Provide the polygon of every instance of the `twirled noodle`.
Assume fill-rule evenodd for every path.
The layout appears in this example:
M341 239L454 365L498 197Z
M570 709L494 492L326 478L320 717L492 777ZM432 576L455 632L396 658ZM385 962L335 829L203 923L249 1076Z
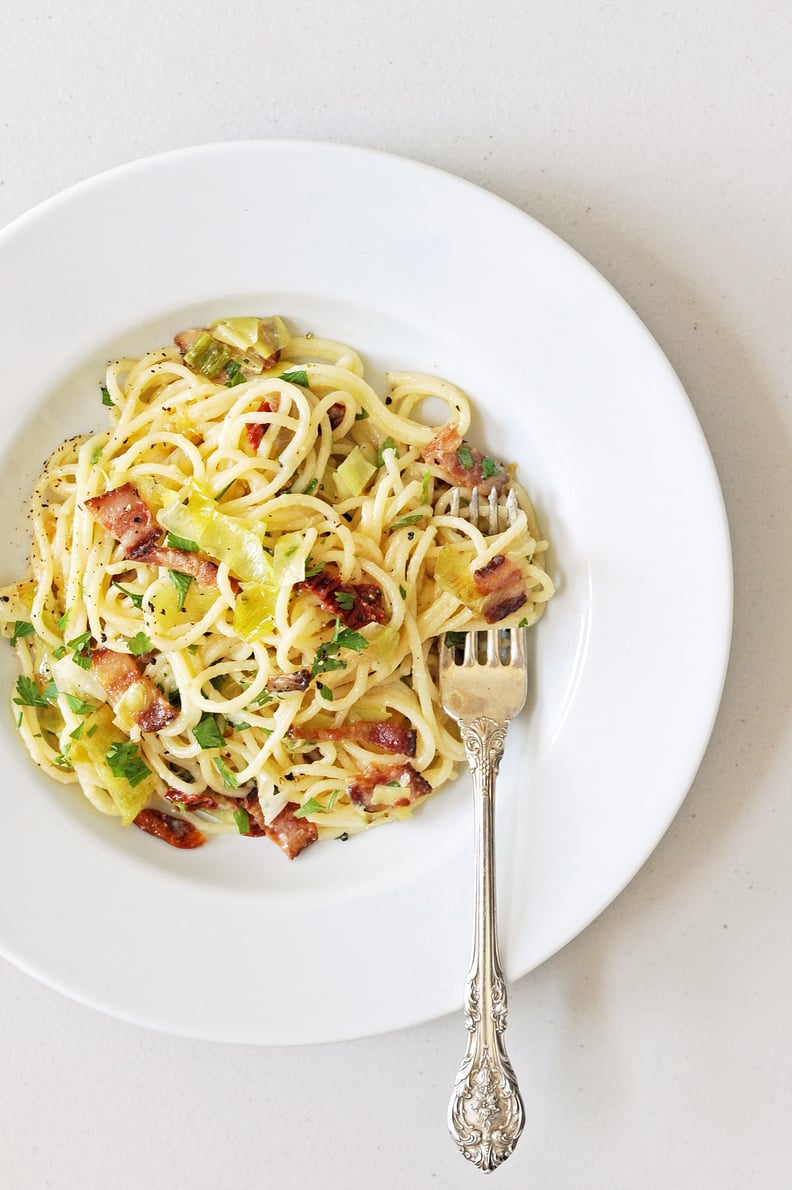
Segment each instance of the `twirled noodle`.
M96 809L150 829L158 820L168 841L187 846L220 829L274 836L286 813L305 835L289 855L317 837L343 838L370 825L405 816L450 778L464 755L458 736L440 708L432 643L439 634L483 626L482 616L505 626L533 624L553 592L533 509L502 465L464 443L471 410L466 396L449 382L409 372L392 373L384 399L365 381L360 357L344 343L289 335L281 320L263 320L256 353L222 345L221 331L187 332L174 346L109 364L102 389L111 424L97 434L69 439L52 454L33 490L31 561L25 578L0 592L0 619L22 665L13 707L21 738L35 762L59 783L79 785ZM451 488L462 466L479 485L514 488L521 506L515 522L491 536L452 511ZM506 559L519 594L491 617L477 574ZM413 416L425 396L444 401L449 417L439 433ZM265 327L277 325L278 349L262 360ZM129 544L145 525L150 514L152 528L143 544ZM145 699L155 709L156 727L139 712ZM194 343L221 355L209 367ZM117 689L104 671L122 673Z

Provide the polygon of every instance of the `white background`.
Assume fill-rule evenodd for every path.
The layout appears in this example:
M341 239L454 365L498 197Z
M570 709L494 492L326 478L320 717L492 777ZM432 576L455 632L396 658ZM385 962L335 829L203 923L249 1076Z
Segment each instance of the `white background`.
M496 1175L499 1186L567 1190L784 1190L792 1184L792 1045L789 922L792 917L789 558L791 553L790 412L792 18L782 3L547 3L408 0L387 6L361 0L203 4L5 1L0 36L0 225L69 184L115 164L169 148L224 139L271 137L322 139L373 146L437 165L494 190L559 233L605 274L646 322L680 375L706 433L724 488L735 552L735 638L726 692L708 753L685 805L649 862L624 893L585 933L511 990L509 1046L525 1096L528 1122L517 1152ZM461 1015L398 1034L350 1044L288 1050L216 1045L168 1038L106 1018L61 997L0 961L0 1187L4 1190L277 1188L462 1187L482 1181L459 1157L445 1132L445 1105L464 1044ZM230 989L231 1011L256 1012L253 989Z

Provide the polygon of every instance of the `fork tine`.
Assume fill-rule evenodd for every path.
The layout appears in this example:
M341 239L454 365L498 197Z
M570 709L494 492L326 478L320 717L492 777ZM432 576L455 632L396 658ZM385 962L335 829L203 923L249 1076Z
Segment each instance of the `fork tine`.
M478 646L477 633L468 631L465 635L465 640L463 660L464 667L471 667L477 662Z
M489 666L500 665L500 649L497 629L491 629L486 633L487 641L487 652L486 659Z
M468 518L471 523L477 527L480 517L480 505L478 488L473 486L471 493Z
M495 488L491 488L488 499L489 511L489 531L492 535L499 533L500 523L498 500L498 494Z

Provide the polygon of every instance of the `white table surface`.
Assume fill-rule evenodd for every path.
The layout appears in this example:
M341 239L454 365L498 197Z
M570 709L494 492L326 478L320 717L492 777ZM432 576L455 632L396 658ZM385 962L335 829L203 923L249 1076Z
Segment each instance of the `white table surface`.
M792 418L791 19L789 6L771 1L679 4L473 2L440 0L383 5L363 0L205 3L6 0L0 30L0 226L67 185L116 164L173 147L227 139L286 136L373 146L432 163L492 189L561 234L618 288L658 339L686 387L714 454L729 513L735 558L735 635L726 691L708 753L679 815L645 867L613 905L574 942L512 988L509 1045L526 1099L528 1123L517 1152L497 1174L498 1186L569 1190L784 1190L792 1185L792 1024L789 923L792 918L792 734L789 729L791 628L789 571L792 537L789 437ZM106 1018L49 990L0 960L0 1184L1 1190L285 1187L472 1187L483 1176L462 1161L445 1132L445 1107L464 1041L460 1014L407 1031L345 1045L271 1050L174 1039Z

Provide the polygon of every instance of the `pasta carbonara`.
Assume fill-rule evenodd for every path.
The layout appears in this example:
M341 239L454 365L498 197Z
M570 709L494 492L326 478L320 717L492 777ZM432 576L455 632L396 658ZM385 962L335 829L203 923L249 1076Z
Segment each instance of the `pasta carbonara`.
M317 838L343 839L372 825L407 816L453 775L464 754L454 727L440 707L432 645L437 636L489 625L532 625L553 591L531 505L507 468L466 441L471 406L462 391L446 381L408 372L390 373L384 398L366 382L360 357L347 345L292 333L280 317L226 319L177 334L173 346L110 364L100 391L110 426L92 436L69 439L53 452L34 488L31 505L33 540L28 572L21 581L0 591L0 624L16 650L21 669L12 698L18 733L35 762L57 782L77 785L96 808L182 847L195 847L220 830L271 837L292 858ZM487 534L463 516L471 487L483 492L517 491L517 517ZM415 416L426 397L439 398L448 411L442 427L428 427ZM463 514L453 513L452 488L462 488Z

